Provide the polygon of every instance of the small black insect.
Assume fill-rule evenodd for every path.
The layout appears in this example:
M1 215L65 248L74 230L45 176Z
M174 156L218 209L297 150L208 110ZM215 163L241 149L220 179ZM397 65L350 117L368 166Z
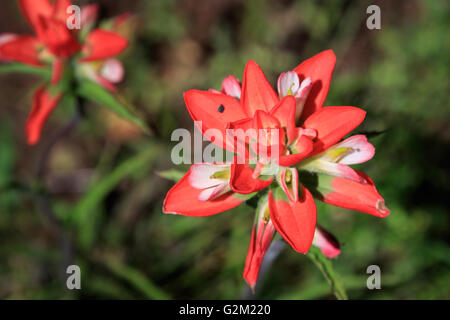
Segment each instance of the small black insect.
M218 109L217 111L221 113L225 112L224 111L224 106L225 105L221 104Z

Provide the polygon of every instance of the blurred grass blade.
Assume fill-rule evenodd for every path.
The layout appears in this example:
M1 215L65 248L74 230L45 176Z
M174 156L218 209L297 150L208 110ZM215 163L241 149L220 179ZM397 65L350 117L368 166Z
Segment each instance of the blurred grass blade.
M79 239L80 245L84 248L88 248L93 242L95 235L95 227L99 214L99 206L105 198L116 186L121 180L128 176L139 173L141 175L145 173L150 167L153 161L157 157L159 153L155 145L149 145L146 150L123 162L119 165L110 173L102 178L90 187L83 198L78 202L69 218L69 223L73 223L79 227Z
M175 169L171 169L169 170L156 172L158 173L156 174L163 178L176 182L177 182L183 177L185 173L179 170Z
M119 102L117 97L96 83L92 81L87 80L83 80L78 83L77 92L78 95L86 99L94 102L100 105L108 108L115 112L119 116L139 126L145 133L149 133L150 131L146 124L133 112L122 103Z
M156 300L168 300L171 298L165 292L158 287L149 279L145 275L139 271L131 267L116 261L107 261L106 264L109 270L117 276L127 281L131 285L145 295L146 298Z
M7 63L5 64L0 64L0 74L5 73L25 73L47 77L51 77L51 71L49 68L32 66L18 63Z
M342 283L338 275L334 271L332 266L332 262L324 256L319 248L312 246L306 255L320 270L331 286L331 290L338 300L347 300L348 298Z

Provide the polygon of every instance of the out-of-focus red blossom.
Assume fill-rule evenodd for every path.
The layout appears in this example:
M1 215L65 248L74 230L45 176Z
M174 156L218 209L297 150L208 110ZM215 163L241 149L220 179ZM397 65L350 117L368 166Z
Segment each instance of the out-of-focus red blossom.
M37 143L41 134L42 126L64 92L54 92L59 90L57 86L62 78L65 70L71 61L75 61L76 72L100 84L110 91L116 90L113 84L119 82L123 76L123 67L119 61L110 59L123 51L128 45L128 40L114 32L99 28L92 30L96 21L98 8L97 4L89 5L81 9L81 30L74 29L70 30L67 26L67 21L70 16L67 12L67 8L73 4L68 0L19 0L19 6L26 19L34 31L36 35L26 35L4 34L0 35L0 62L16 62L39 67L52 66L52 75L50 84L39 88L34 95L32 111L28 118L26 126L27 140L30 145ZM86 35L81 38L81 33L87 31Z
M372 158L376 150L362 134L340 141L363 121L366 112L361 109L349 106L322 107L328 91L336 60L333 50L326 50L303 62L292 71L282 73L278 80L278 95L273 89L258 65L250 60L245 67L242 84L232 75L223 81L221 92L212 89L208 91L190 90L184 94L185 103L193 120L202 122L201 130L205 137L222 148L228 148L226 129L273 129L278 131L278 140L257 136L279 152L279 156L271 158L270 154L259 154L263 161L253 165L239 163L235 160L229 163L195 163L184 177L170 189L166 196L163 207L164 212L189 216L207 216L223 212L240 204L257 193L262 194L257 211L244 271L244 277L250 287L254 288L262 261L276 231L288 242L295 251L305 254L315 244L329 259L338 256L340 251L338 242L331 234L316 224L316 207L313 195L319 200L341 207L359 211L379 217L387 217L389 210L369 177L353 169L349 165L362 163ZM208 128L222 132L223 139L208 136ZM271 160L278 163L277 172L265 170ZM314 183L308 182L308 177L314 179ZM245 141L240 141L249 148Z

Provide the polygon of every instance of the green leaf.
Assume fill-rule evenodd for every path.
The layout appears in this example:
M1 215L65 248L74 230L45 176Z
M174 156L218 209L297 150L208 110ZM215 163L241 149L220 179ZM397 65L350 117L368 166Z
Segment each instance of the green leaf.
M8 63L4 64L0 64L0 74L3 73L25 73L37 75L42 76L49 78L50 78L51 74L51 72L50 68L46 67L39 67L28 65L17 63Z
M331 287L331 290L338 300L347 300L348 298L342 283L337 273L334 272L331 261L324 256L319 248L312 246L306 255L317 266L329 283Z
M163 178L176 182L177 182L183 177L185 173L179 170L175 169L171 169L169 170L156 172L156 174Z
M116 185L126 177L134 174L138 174L142 175L145 170L148 170L160 152L155 145L150 145L146 150L123 162L107 175L92 185L83 198L78 202L69 218L68 224L74 224L78 227L79 243L82 248L87 248L94 242L96 222L98 221L100 213L100 204L110 192L114 189Z
M149 133L150 131L146 124L132 111L117 100L119 99L114 95L95 82L87 80L83 80L78 83L78 86L76 91L78 95L86 99L94 102L100 105L108 108L115 112L119 116L139 126L144 132Z
M108 261L106 264L109 270L117 276L125 280L136 289L140 291L143 294L149 299L162 300L167 300L171 298L168 295L158 287L149 279L145 275L139 271L118 261Z

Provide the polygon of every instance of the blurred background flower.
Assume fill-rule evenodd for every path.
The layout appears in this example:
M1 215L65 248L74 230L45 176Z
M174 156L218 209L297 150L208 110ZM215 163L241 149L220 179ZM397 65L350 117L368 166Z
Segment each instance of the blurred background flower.
M332 263L340 274L351 299L450 299L449 196L450 119L448 70L450 65L448 33L450 14L448 1L341 1L193 0L111 1L101 0L99 18L112 17L128 11L133 12L133 25L123 25L122 31L135 37L123 58L126 75L117 88L123 99L132 103L153 130L149 136L94 104L85 106L88 118L75 133L56 145L45 176L46 195L51 202L52 215L38 207L35 197L18 186L19 182L33 185L38 160L47 144L73 109L72 103L61 101L45 128L39 145L32 148L26 146L23 129L36 79L16 74L0 75L0 284L0 298L218 298L240 298L246 295L242 274L253 218L253 209L245 206L235 208L233 213L199 219L162 214L162 199L172 183L154 173L174 167L170 161L170 133L177 127L193 128L183 101L183 92L193 88L221 90L221 80L231 74L241 79L245 63L251 58L259 63L274 88L280 72L294 68L300 61L331 47L337 55L337 66L325 105L354 105L367 111L366 121L355 133L365 133L377 150L374 159L363 165L366 173L372 177L391 210L389 218L375 221L369 216L318 203L318 223L339 238L341 254ZM285 249L266 273L257 297L268 299L332 298L328 284L310 261L301 255L291 254ZM0 24L0 32L29 33L30 29L22 18L15 0L3 3ZM65 267L77 263L82 269L82 291L68 291L65 285ZM381 9L381 30L367 30L366 7L376 3ZM381 267L381 290L368 290L366 269L371 263ZM82 6L93 2L73 1Z

